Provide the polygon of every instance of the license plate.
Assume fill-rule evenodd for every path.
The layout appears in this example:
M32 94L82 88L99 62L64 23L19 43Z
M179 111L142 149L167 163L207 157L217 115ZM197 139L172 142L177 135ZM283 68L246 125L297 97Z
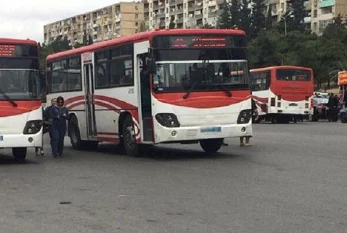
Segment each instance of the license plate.
M214 132L221 132L221 127L208 127L204 128L201 128L201 133Z
M0 141L3 141L3 136L0 136Z

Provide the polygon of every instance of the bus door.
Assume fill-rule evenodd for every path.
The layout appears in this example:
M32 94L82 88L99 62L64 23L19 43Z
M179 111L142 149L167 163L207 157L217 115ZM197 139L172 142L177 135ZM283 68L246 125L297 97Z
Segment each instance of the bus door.
M85 86L85 105L86 115L87 135L89 137L96 137L97 135L96 125L95 114L95 107L93 103L94 95L94 89L93 64L92 62L88 62L83 64L83 74Z
M147 68L148 48L148 42L142 42L144 43L135 44L135 54L136 62L135 62L137 70L137 77L136 82L138 98L139 106L138 104L139 111L141 138L143 143L151 143L154 141L153 134L152 108L152 104L150 82L150 76Z

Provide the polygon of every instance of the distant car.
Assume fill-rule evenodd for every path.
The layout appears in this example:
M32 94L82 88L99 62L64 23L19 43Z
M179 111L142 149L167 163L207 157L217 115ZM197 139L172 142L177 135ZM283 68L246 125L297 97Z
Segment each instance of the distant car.
M317 96L313 98L313 105L314 111L312 117L312 121L317 121L320 119L327 119L327 105L329 101L329 98L318 96L317 98Z

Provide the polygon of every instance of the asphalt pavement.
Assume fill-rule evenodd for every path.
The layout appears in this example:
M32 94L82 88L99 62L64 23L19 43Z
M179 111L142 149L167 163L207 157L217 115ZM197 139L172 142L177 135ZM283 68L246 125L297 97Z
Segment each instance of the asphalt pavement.
M63 158L54 159L50 156L38 157L31 151L26 164L16 164L6 149L0 152L0 232L7 233L78 233L114 233L118 232L135 233L220 233L228 232L259 233L320 232L324 233L347 232L347 124L320 122L315 123L306 122L286 125L260 124L254 125L253 147L241 148L238 144L238 139L228 140L229 146L223 147L218 155L212 156L204 154L198 145L173 145L156 147L149 151L145 157L134 158L119 154L115 145L101 145L97 152L75 152L68 144ZM45 152L49 156L49 148L45 147Z

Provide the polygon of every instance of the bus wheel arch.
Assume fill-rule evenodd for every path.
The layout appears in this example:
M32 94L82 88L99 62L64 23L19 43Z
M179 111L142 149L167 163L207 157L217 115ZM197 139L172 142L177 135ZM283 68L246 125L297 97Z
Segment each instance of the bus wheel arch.
M70 137L70 141L72 145L75 150L96 150L98 146L98 141L86 141L81 139L79 123L77 118L75 114L70 114L70 118L68 125L68 136Z
M127 154L133 157L137 157L140 155L139 150L139 146L136 140L136 134L135 125L133 121L132 115L128 112L123 112L120 114L119 121L120 142L120 144L124 149Z

